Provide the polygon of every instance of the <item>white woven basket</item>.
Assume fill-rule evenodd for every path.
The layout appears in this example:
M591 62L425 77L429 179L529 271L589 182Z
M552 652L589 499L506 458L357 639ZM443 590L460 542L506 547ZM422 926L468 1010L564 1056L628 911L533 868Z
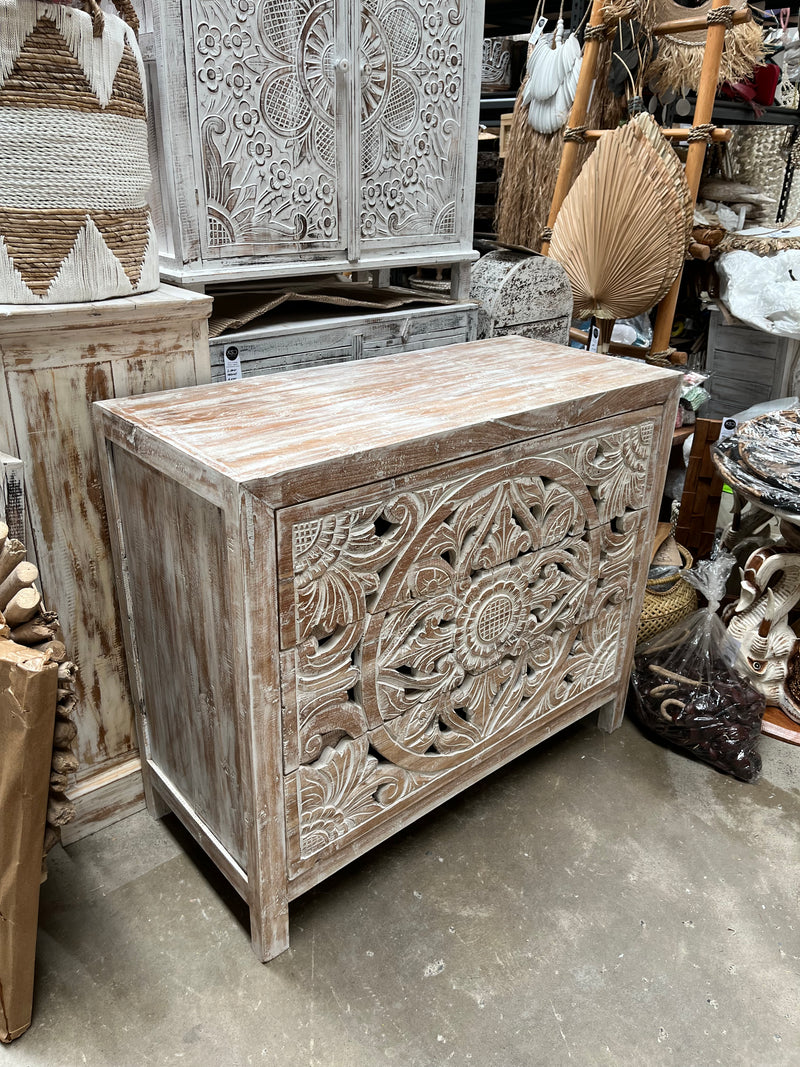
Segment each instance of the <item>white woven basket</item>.
M144 69L136 38L136 17L128 0L118 0L116 5L130 21L102 13L92 0L93 15L68 7L25 0L0 0L0 303L23 304L91 301L152 291L159 285L157 241L146 197L151 179L148 155Z

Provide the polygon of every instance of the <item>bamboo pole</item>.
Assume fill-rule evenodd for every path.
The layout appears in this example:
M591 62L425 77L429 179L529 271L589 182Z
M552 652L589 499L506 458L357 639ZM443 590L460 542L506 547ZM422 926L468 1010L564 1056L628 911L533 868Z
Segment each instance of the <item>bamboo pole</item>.
M672 35L681 33L702 31L707 29L707 23L704 15L674 20L659 24L652 28L650 32L653 36ZM751 14L748 7L734 12L732 16L732 25L737 25L751 21Z
M591 97L597 66L600 40L592 37L585 41L583 57L576 92L568 122L569 127L574 128L584 126ZM572 141L566 141L563 146L558 174L547 223L548 228L552 229L563 202L573 183L579 147L579 143ZM604 25L602 15L605 0L593 0L589 27ZM549 241L542 241L541 251L544 256L549 253Z
M703 63L692 124L697 127L711 122L714 106L726 29L723 24L710 24L707 28L707 35ZM651 350L652 354L660 354L668 350L682 276L682 269L671 288L660 304L657 313ZM685 173L693 205L696 201L706 152L706 141L694 141L688 146ZM726 0L713 0L712 10L726 5Z
M660 131L665 138L672 140L685 140L689 132L688 128L662 128ZM714 130L712 136L712 142L727 142L731 140L732 136L732 129L721 127ZM587 130L585 136L587 140L598 140L607 130Z

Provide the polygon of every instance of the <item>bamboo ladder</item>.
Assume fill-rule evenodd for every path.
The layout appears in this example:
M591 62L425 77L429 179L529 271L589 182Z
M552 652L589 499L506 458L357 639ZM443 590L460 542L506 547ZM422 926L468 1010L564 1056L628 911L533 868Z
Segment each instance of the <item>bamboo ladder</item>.
M713 0L712 8L706 17L689 17L660 24L651 31L654 36L707 29L706 43L691 129L662 129L662 135L673 140L687 139L689 143L685 171L693 205L697 199L707 142L730 140L731 130L713 127L712 118L726 29L751 19L749 8L733 11L724 0ZM606 131L588 131L584 126L596 73L599 48L608 31L601 14L606 0L593 0L590 19L585 34L584 56L575 97L564 136L564 145L547 225L542 235L541 253L547 256L553 226L574 179L579 145L584 139L596 140ZM683 269L659 305L650 352L643 357L657 363L681 364L686 362L686 355L671 349L669 344ZM608 351L613 320L601 320L601 347ZM709 258L707 246L692 243L687 251L695 258ZM642 348L613 345L613 350L642 357Z

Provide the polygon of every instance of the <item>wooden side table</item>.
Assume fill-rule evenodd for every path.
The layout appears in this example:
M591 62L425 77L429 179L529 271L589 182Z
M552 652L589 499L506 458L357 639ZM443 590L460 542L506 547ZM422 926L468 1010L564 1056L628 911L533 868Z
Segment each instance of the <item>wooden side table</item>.
M266 961L288 946L288 901L403 826L569 723L599 708L605 730L621 722L646 572L675 418L680 376L669 372L516 336L129 400L110 400L96 406L118 586L126 604L127 646L145 750L145 785L153 814L172 808L250 905L254 949Z
M70 656L78 664L77 744L80 766L72 796L78 818L64 829L64 841L75 840L141 805L142 789L132 703L128 684L90 407L97 400L210 381L207 328L211 299L164 285L151 294L105 301L64 305L0 305L0 449L23 459L29 528L27 539L29 555L39 567L45 601L59 614Z

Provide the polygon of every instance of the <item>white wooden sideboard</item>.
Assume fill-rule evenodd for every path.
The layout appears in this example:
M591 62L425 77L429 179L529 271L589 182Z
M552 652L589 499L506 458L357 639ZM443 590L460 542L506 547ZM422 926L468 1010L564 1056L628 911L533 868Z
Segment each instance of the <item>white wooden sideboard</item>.
M210 282L374 269L405 264L454 264L457 297L468 295L468 268L459 282L459 269L473 260L472 229L479 109L483 0L199 0L152 0L153 31L142 43L149 61L153 148L156 177L155 213L160 219L163 278L199 287Z
M133 709L128 682L91 412L92 401L208 382L210 375L207 322L211 299L164 285L152 293L119 299L63 305L0 305L0 449L22 459L29 530L25 538L29 557L38 564L46 606L58 612L70 658L78 662L76 723L79 771L69 794L76 806L77 818L62 830L65 843L86 835L142 806L143 795Z
M353 309L306 305L304 318L282 316L280 309L265 323L221 335L210 341L211 382L223 381L231 377L245 377L299 368L370 358L385 354L435 348L475 340L477 333L478 306L468 303L453 303L369 313L353 314Z
M288 902L344 864L552 733L599 708L601 726L611 730L621 721L649 554L675 421L680 375L529 339L509 337L449 347L95 405L106 497L113 520L115 568L127 620L127 647L144 748L145 783L151 812L173 809L250 905L253 948L266 961L288 945Z

